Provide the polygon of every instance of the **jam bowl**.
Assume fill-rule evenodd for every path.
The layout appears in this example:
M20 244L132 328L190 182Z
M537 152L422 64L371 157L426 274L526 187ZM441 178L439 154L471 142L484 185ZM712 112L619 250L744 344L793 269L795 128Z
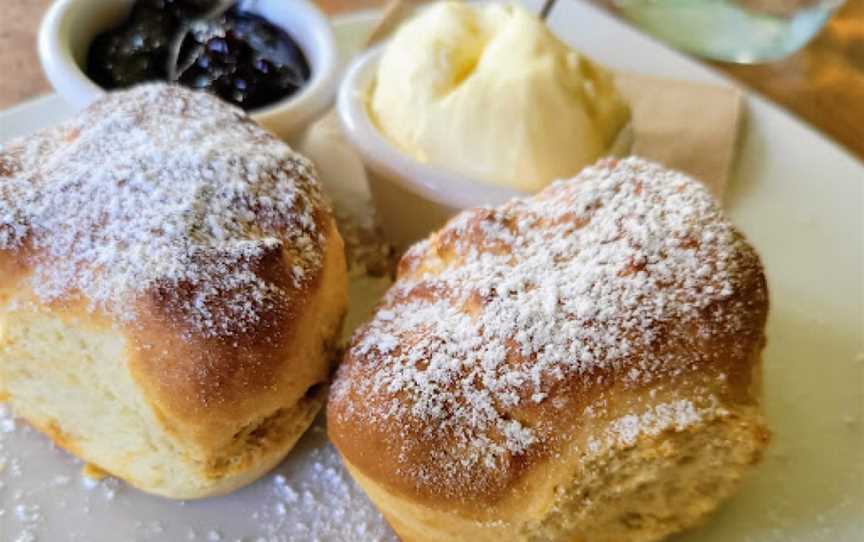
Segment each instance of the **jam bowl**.
M332 105L338 87L339 71L339 58L334 36L327 18L308 0L247 0L240 3L244 12L259 17L285 33L297 45L308 64L309 78L296 92L267 105L249 111L252 118L271 131L284 138L294 137L313 120ZM93 81L87 72L88 55L92 44L98 35L121 24L129 15L136 0L57 0L43 19L39 33L38 50L44 72L55 90L67 101L78 107L85 107L104 94L106 90Z

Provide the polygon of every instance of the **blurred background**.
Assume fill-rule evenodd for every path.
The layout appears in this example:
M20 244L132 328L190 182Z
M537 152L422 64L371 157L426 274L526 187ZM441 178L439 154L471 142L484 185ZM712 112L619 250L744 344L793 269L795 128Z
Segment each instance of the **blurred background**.
M749 88L766 96L816 127L864 160L864 0L741 0L733 3L769 16L755 19L727 7L734 2L712 0L557 0L561 2L592 1L680 48L701 56L760 62L754 65L711 60L704 60ZM50 91L36 59L35 38L39 20L52 0L2 0L0 26L0 109ZM388 0L316 0L330 15L383 6ZM712 38L719 32L736 34L735 49L725 49ZM769 49L760 40L761 34L780 32L786 37L780 44L776 38ZM813 40L792 55L784 56L809 38L813 32L818 32ZM837 10L823 27L824 18ZM785 57L771 61L772 56Z

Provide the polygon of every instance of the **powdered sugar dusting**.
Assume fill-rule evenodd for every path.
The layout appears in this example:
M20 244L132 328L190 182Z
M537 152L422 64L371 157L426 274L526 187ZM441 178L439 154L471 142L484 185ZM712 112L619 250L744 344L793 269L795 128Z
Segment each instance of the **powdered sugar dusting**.
M398 282L385 298L376 317L356 334L347 365L343 365L331 399L344 422L387 423L389 427L423 428L419 439L413 433L400 439L405 452L398 458L404 473L428 489L456 497L504 469L517 458L549 440L542 423L523 421L522 409L550 401L557 409L566 404L555 400L556 383L575 378L588 382L605 376L629 386L648 384L663 375L677 374L706 355L699 345L717 336L731 337L746 328L747 306L735 294L762 274L758 258L721 212L715 201L697 181L633 157L619 162L603 162L568 181L560 181L536 197L464 213L433 237L415 246L404 258ZM349 396L376 398L351 406ZM765 291L760 290L755 301L765 303ZM686 410L675 413L676 419L686 421Z
M625 446L633 446L639 437L644 435L655 436L668 429L681 430L700 423L709 412L712 417L724 415L724 410L719 406L698 407L688 400L682 399L657 405L640 414L631 414L618 418L611 423L607 432L609 445L619 444Z
M302 480L289 469L285 469L268 480L271 490L268 505L252 513L261 527L262 535L256 539L262 542L296 542L312 540L327 541L390 541L395 539L377 511L368 501L365 495L352 479L341 463L335 450L325 441L322 427L316 426L312 431L320 431L319 435L307 439L320 438L322 445L309 451L305 459L308 465Z
M276 302L287 302L286 288L265 281L256 272L256 265L269 254L285 251L289 254L293 288L299 288L320 269L323 238L316 217L324 206L312 165L245 117L242 112L202 93L154 84L111 95L80 116L50 131L0 147L0 250L32 248L33 289L44 301L80 291L92 305L129 319L129 297L151 288L184 292L179 307L186 319L204 334L221 335L239 332L255 324L259 313Z

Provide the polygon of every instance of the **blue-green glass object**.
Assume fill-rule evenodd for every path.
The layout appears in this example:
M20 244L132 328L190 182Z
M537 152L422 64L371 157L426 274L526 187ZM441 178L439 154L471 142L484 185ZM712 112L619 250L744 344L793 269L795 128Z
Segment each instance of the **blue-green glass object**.
M644 30L678 48L700 56L739 63L758 63L781 59L799 50L819 32L843 0L612 0L620 13Z

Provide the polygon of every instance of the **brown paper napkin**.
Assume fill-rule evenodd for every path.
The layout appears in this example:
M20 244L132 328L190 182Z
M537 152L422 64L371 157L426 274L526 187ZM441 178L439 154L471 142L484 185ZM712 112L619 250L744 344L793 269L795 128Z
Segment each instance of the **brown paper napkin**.
M705 183L719 200L724 194L736 153L736 143L743 114L743 92L734 88L665 79L630 73L620 73L615 76L618 87L630 104L632 113L631 128L633 133L629 154L637 155L689 174Z

